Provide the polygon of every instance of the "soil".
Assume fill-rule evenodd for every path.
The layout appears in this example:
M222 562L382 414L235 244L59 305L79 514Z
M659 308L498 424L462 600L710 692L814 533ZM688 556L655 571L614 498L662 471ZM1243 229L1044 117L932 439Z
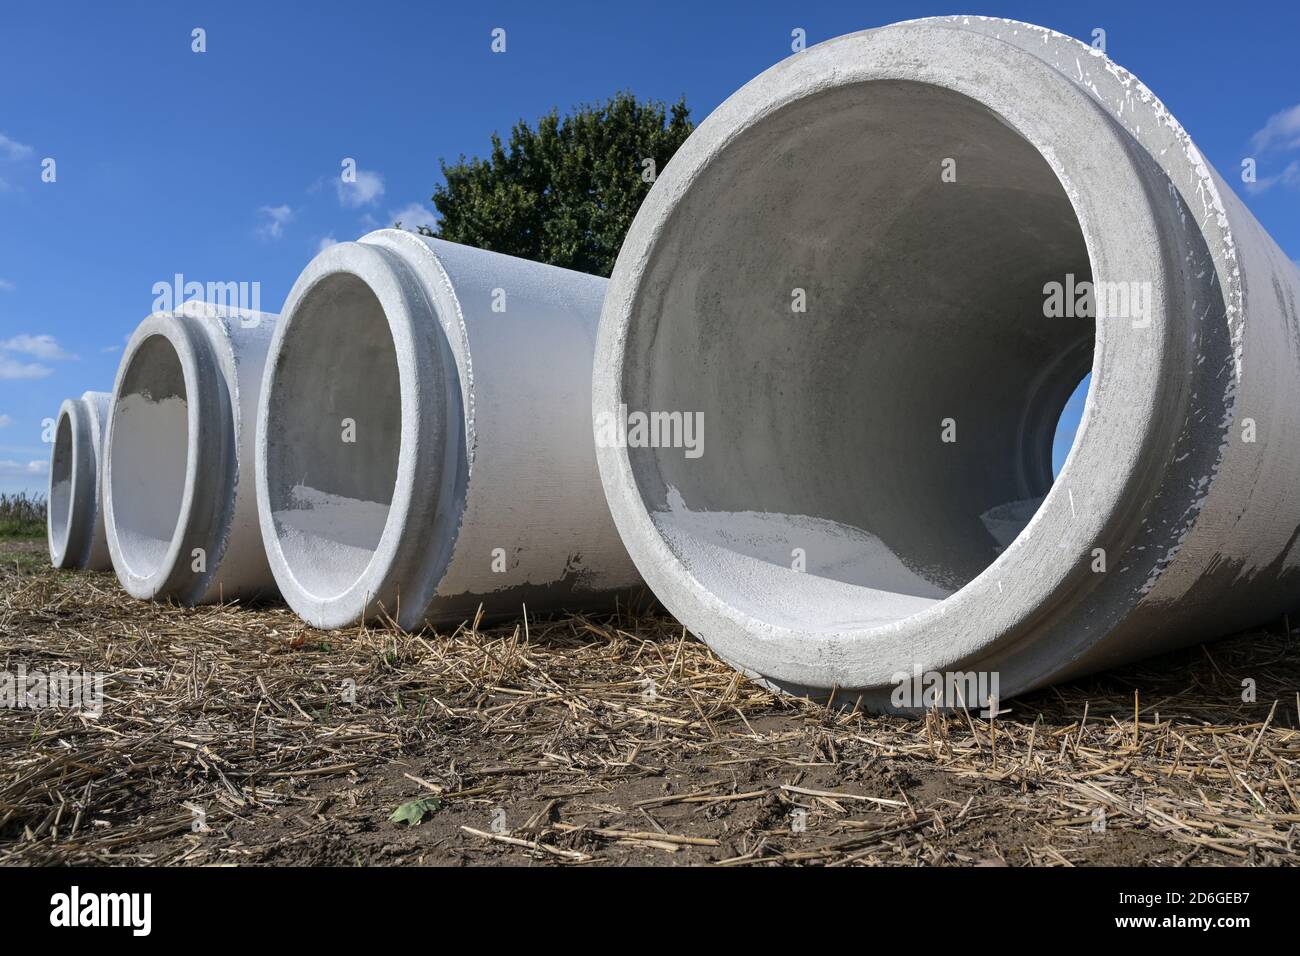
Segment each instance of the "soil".
M0 864L257 865L1294 865L1300 861L1300 732L1297 727L1300 650L1289 622L1014 700L994 721L961 711L918 718L875 716L774 695L736 674L669 617L655 614L565 618L413 635L382 626L320 633L278 606L188 608L130 600L109 573L61 573L46 567L42 542L0 541L0 671L73 669L104 675L103 713L96 718L71 709L0 709ZM390 819L400 806L426 800L417 826ZM1255 700L1242 700L1245 678L1255 681Z

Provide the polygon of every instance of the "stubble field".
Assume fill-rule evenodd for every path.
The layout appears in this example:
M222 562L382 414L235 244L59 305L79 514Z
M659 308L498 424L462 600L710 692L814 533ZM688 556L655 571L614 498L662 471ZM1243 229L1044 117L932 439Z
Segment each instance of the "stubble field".
M655 613L524 621L502 627L407 634L384 626L317 632L280 606L185 608L131 601L110 574L50 570L41 540L0 539L0 672L65 670L104 675L103 712L97 717L67 709L0 708L0 864L615 865L1294 865L1300 861L1300 641L1283 624L1011 701L995 721L962 712L919 719L873 716L775 696L735 673L670 618ZM1244 679L1255 681L1256 700L1242 701Z

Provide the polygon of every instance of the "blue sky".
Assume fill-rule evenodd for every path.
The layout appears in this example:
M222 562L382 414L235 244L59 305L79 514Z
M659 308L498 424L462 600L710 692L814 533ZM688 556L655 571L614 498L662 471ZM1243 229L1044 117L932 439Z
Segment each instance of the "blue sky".
M352 239L376 226L431 221L430 193L439 180L438 159L484 153L490 132L623 90L668 101L684 94L697 121L757 73L790 53L791 30L803 27L810 43L906 18L975 11L1040 23L1087 40L1096 26L1106 29L1108 52L1158 92L1220 171L1234 182L1242 156L1256 155L1262 188L1241 195L1290 256L1300 257L1300 93L1294 65L1300 6L1289 4L984 3L976 4L764 2L447 4L370 2L256 3L101 3L7 3L0 13L0 490L44 490L47 452L40 426L65 397L111 386L125 337L154 304L154 284L182 273L187 280L260 283L261 307L276 312L298 273L325 241ZM357 186L339 190L341 162L350 156L361 170ZM491 30L506 29L506 53L491 52ZM56 182L41 182L42 160L55 159ZM206 30L206 53L191 51L195 27Z

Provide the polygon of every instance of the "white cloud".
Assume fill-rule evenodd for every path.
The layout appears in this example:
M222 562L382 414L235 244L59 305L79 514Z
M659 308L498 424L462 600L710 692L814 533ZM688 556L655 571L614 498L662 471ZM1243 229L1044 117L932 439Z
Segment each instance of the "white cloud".
M0 354L0 380L12 380L45 378L51 374L54 370L41 364L19 362Z
M357 169L355 182L344 182L341 176L334 180L340 204L346 208L357 208L374 203L384 194L385 188L382 175L374 171Z
M332 246L338 244L338 240L335 239L333 235L329 235L320 239L317 246L317 254Z
M437 218L433 212L421 203L413 202L402 208L397 210L390 211L390 218L392 222L400 222L405 230L414 232L418 226L423 225L433 229L437 224Z
M265 239L278 239L283 236L284 226L294 218L294 212L287 204L277 206L263 206L258 209L258 216L262 219L257 228L258 235Z
M1279 173L1273 176L1259 178L1256 182L1244 185L1248 193L1254 194L1261 193L1279 184L1290 187L1300 187L1300 160L1295 160L1290 163Z
M1291 149L1300 147L1300 103L1270 117L1263 128L1254 134L1251 140L1252 148L1260 152L1272 149Z
M45 334L37 335L22 334L0 342L0 380L26 380L44 378L52 374L53 369L43 364L19 361L4 353L9 352L30 356L45 361L58 361L75 360L77 356L65 351L52 336Z
M0 278L0 291L6 292L15 290L16 286L13 282L2 278Z
M33 335L21 334L8 340L0 341L0 350L29 355L35 358L52 361L76 360L77 356L65 351L50 334Z
M13 424L13 418L6 414L0 414L0 428L7 427Z
M32 146L23 144L11 139L0 132L0 158L15 161L25 159L34 153Z
M41 475L48 471L48 460L32 460L25 463L12 460L0 460L0 477L13 477Z

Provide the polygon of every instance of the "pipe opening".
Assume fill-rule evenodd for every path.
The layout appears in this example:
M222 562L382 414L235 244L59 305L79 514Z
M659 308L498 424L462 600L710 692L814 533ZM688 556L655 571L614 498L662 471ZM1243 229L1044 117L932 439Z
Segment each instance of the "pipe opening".
M1090 314L1078 315L1071 290L1092 279L1088 251L1072 204L1043 155L995 112L961 93L924 83L888 80L834 88L775 110L727 143L682 196L653 251L640 285L638 319L630 329L623 384L628 411L696 413L704 429L698 456L672 446L627 448L640 496L667 545L707 591L744 613L774 625L829 633L880 626L909 617L953 594L996 560L1027 524L1053 483L1053 438L1062 409L1092 362L1094 324ZM1067 315L1047 316L1048 284L1062 284Z
M265 485L284 563L303 588L322 601L343 594L360 579L378 548L393 500L401 443L402 408L397 354L387 318L376 294L364 280L350 273L331 273L307 291L298 303L279 352L268 418L272 430L267 440Z
M1052 455L1053 478L1059 476L1061 470L1074 445L1077 434L1082 422L1082 418L1091 382L1091 372L1084 375L1069 397L1058 418L1053 440Z
M144 339L131 358L115 396L111 453L110 486L114 522L120 555L131 573L141 578L153 577L162 569L176 533L186 489L189 449L189 398L180 357L172 343L163 335L152 335Z
M66 412L60 415L56 433L54 451L52 456L50 489L48 503L48 518L52 544L61 557L65 557L70 543L68 539L73 497L73 434L71 418Z

